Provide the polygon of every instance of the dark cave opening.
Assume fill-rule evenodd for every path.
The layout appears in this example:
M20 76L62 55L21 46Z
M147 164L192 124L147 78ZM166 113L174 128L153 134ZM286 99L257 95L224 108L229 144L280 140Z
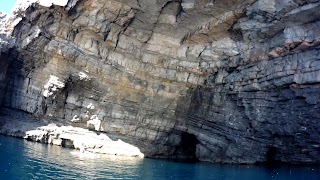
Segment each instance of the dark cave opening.
M74 146L74 142L73 141L68 139L64 139L62 138L61 146L67 148L74 148L72 149L76 148Z
M179 161L188 162L194 162L199 161L196 155L196 147L199 141L198 140L194 134L186 133L188 132L183 132L181 135L181 140L179 145L176 149L175 154L175 160Z
M277 152L277 148L275 147L270 147L267 152L266 155L266 164L268 165L272 165L278 161L275 159L275 157Z

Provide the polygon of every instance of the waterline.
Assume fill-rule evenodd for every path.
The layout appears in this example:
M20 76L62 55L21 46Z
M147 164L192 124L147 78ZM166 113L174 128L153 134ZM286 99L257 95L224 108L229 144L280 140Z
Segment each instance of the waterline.
M261 180L274 179L305 179L317 180L320 175L320 166L285 166L271 167L248 165L218 165L206 163L186 163L142 158L89 154L84 154L73 149L63 148L58 146L42 144L5 136L0 136L0 169L1 179L149 179L216 179L257 179Z

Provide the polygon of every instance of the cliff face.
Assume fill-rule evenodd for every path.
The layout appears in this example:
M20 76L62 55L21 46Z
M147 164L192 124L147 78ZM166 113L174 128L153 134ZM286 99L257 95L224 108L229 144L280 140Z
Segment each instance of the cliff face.
M23 18L15 27L12 35L15 39L14 48L4 51L7 55L1 55L1 63L10 62L2 59L12 59L11 63L5 76L0 76L1 89L2 79L8 81L2 106L29 112L40 119L66 125L73 125L110 133L136 145L149 157L198 159L203 161L231 163L251 163L277 160L292 163L320 163L320 157L320 95L319 91L320 73L320 56L319 52L320 36L320 2L316 0L294 0L290 1L272 0L219 0L215 1L205 0L198 1L190 0L69 0L65 6L53 5L49 7L33 4L24 11L16 11Z

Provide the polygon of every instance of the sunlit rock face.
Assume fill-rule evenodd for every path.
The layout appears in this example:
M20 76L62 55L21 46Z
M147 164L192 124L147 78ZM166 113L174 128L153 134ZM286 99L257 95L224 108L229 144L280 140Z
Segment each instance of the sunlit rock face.
M320 58L319 54L320 34L320 2L316 0L303 1L257 0L200 0L69 0L67 4L49 5L32 4L24 11L18 8L16 14L23 18L15 27L12 35L15 39L14 48L5 51L12 60L6 76L7 84L3 106L28 112L41 119L63 125L72 125L110 133L138 146L147 157L167 158L198 159L202 161L230 163L250 163L272 161L280 161L292 163L320 163L320 115L319 106Z

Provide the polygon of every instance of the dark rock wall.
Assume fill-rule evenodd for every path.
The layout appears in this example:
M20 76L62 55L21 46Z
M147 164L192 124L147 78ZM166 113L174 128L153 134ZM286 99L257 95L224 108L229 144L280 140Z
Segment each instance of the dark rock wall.
M263 162L271 159L286 162L310 162L319 161L319 132L320 128L319 117L319 87L316 82L318 71L315 65L319 58L317 49L307 51L288 55L284 57L271 59L271 60L253 63L242 67L229 73L224 82L220 83L216 83L216 76L209 77L205 86L197 88L193 94L189 111L186 117L186 122L188 127L188 131L196 134L200 142L198 149L200 159L210 159L216 162L254 162L258 161ZM249 77L253 74L262 74L251 79L255 84L254 86L240 78ZM269 158L268 153L273 150L273 156ZM294 71L294 75L290 75L290 71ZM280 70L274 73L275 68Z
M5 92L7 80L7 73L8 67L10 63L10 61L8 55L5 53L1 53L0 51L0 68L1 66L0 73L0 105L1 105Z

